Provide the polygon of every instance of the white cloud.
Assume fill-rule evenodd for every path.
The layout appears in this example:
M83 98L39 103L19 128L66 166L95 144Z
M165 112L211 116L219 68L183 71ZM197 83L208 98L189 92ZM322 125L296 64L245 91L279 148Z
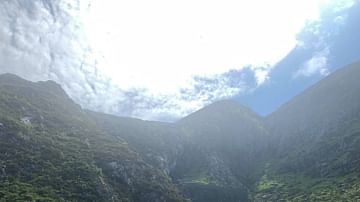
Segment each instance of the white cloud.
M295 36L302 28L306 21L319 19L319 1L309 0L237 1L233 0L217 1L194 0L174 1L169 0L139 1L105 0L55 0L51 1L35 0L6 0L0 2L0 73L11 72L32 80L52 79L60 83L71 97L83 106L88 108L119 115L134 116L147 119L169 119L183 116L216 100L231 97L265 83L268 79L269 70L280 60L298 43ZM255 84L248 84L242 75L245 69L250 69L255 78ZM309 63L322 63L319 59ZM325 74L325 69L319 69Z
M259 86L261 85L269 79L269 75L271 68L271 66L267 65L263 66L265 67L257 67L251 66L250 68L254 73L254 74L256 81L257 85Z
M334 20L334 24L335 23L339 25L344 25L346 20L347 16L342 16L341 15L337 16Z
M328 44L325 44L325 38L337 34L341 30L341 26L345 25L347 18L347 13L343 11L345 11L353 6L355 3L360 2L359 0L319 0L319 6L320 10L319 11L321 16L316 20L306 22L306 25L298 37L298 46L306 49L310 47L311 48L322 49L328 46ZM307 44L302 40L308 38L303 35L311 35L317 38L313 43ZM328 25L323 21L328 21L328 23L334 24L331 31L327 28L323 27ZM331 16L334 19L326 19Z
M359 2L359 0L321 0L320 2L321 8L327 12L338 13L342 11L352 7L355 3Z
M187 85L188 79L195 75L206 75L211 76L225 72L231 69L241 69L244 65L261 66L268 64L273 65L285 56L297 43L295 36L302 28L305 21L318 18L318 7L317 1L309 0L294 1L282 0L264 1L260 0L246 1L224 0L226 1L187 0L179 2L165 0L145 1L96 0L92 2L90 10L83 13L84 24L94 49L99 50L99 54L104 55L104 60L98 64L99 68L109 76L113 78L114 82L123 88L135 87L146 88L156 93L170 93L178 90L180 86Z
M322 76L326 76L330 73L328 67L328 60L329 50L330 49L326 48L320 52L316 53L313 57L304 63L302 67L294 74L294 78L301 76L309 77L314 75L317 74L321 75Z

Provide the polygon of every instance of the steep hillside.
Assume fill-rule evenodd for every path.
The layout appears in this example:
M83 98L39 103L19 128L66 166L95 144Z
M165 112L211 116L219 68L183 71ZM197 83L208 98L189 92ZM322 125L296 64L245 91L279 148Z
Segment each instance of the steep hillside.
M179 154L183 152L184 141L182 135L178 129L174 124L155 122L116 116L92 112L87 112L95 122L99 129L115 137L119 137L127 141L130 147L134 150L140 153L147 162L161 170L164 174L169 175L176 163L176 159Z
M261 192L260 196L265 197L266 201L290 200L295 201L339 201L360 200L360 178L359 174L360 168L360 119L360 63L355 63L339 70L300 94L268 117L266 121L274 138L272 143L278 150L277 155L269 163L265 174L259 185Z
M69 200L84 201L185 201L184 195L194 201L249 201L253 182L257 176L254 170L264 159L263 150L267 134L262 126L262 119L250 110L230 101L216 103L174 124L146 121L109 115L83 110L66 95L59 85L51 81L34 83L22 79L16 76L8 74L0 76L0 123L1 164L2 168L0 191L0 199L67 201Z
M243 201L250 200L253 182L257 180L258 175L258 171L262 166L266 157L268 135L262 123L262 118L249 109L244 107L233 101L221 101L210 105L188 116L178 122L177 125L183 132L187 142L184 154L180 157L180 161L174 169L173 173L173 177L181 181L189 191L191 195L196 195L199 199L195 201ZM198 196L198 192L202 192L207 187L214 191L205 192L203 199Z
M249 201L250 187L255 179L254 168L259 165L264 156L262 152L265 144L266 134L261 122L261 118L250 110L230 101L223 101L211 105L185 118L174 124L144 121L89 112L99 128L108 133L126 140L133 149L143 155L147 162L170 176L177 185L195 202L200 201Z
M7 201L154 201L185 201L169 178L160 171L144 161L140 154L132 150L124 140L105 133L97 129L94 123L80 107L71 101L58 85L52 82L44 82L34 83L23 80L13 75L0 75L0 201Z
M267 123L276 135L292 137L303 134L312 135L319 137L331 131L335 131L340 127L358 118L360 113L360 84L359 78L360 76L360 63L354 63L335 72L294 98L289 102L273 113L267 118ZM286 135L290 133L292 135Z
M222 101L214 103L174 123L162 123L115 116L84 110L70 99L58 84L50 81L33 83L10 74L0 75L0 201L114 201L159 202L191 201L195 202L300 201L360 201L360 79L360 62L343 68L324 79L299 95L268 117L261 117L249 109L231 101Z

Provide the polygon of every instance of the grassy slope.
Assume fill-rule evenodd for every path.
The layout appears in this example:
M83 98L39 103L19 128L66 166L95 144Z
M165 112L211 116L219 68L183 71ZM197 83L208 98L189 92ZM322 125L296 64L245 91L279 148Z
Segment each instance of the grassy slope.
M259 201L358 201L360 194L360 180L359 176L360 166L360 114L360 79L360 63L355 63L340 70L307 90L282 107L268 118L268 124L275 139L274 144L278 149L278 154L270 160L261 179L255 186L255 198Z
M339 130L340 134L333 134L322 141L313 146L311 150L304 151L300 154L293 154L288 156L284 159L270 161L267 165L262 178L255 186L255 194L257 201L351 201L360 201L360 158L358 154L360 153L360 121L354 121L350 125Z
M69 99L57 85L51 82L46 84L40 83L33 83L22 80L11 75L3 75L0 79L0 180L0 201L154 201L160 199L164 201L186 201L171 183L170 179L161 172L145 162L140 155L129 148L127 143L121 139L101 132L83 110ZM29 117L31 124L26 123L20 119Z
M265 127L261 118L247 109L230 102L221 102L199 111L176 124L165 124L117 117L84 111L70 100L57 84L50 82L33 83L22 80L11 75L0 76L0 201L52 201L185 201L170 177L195 201L271 201L358 201L360 194L360 156L360 94L359 90L360 64L355 64L338 72L301 94L267 119ZM273 138L270 146L266 143L269 139L269 133L266 128L270 129ZM29 117L31 124L21 121L25 117Z

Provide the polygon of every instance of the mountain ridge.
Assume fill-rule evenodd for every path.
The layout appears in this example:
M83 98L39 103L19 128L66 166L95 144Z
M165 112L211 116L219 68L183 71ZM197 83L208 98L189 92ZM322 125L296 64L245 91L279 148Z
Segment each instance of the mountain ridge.
M360 83L360 63L354 63L334 73L297 96L278 110L267 117L263 117L234 101L225 100L211 104L174 123L167 123L122 117L84 110L69 98L61 87L53 81L30 82L10 74L0 75L0 171L0 200L57 201L126 201L153 202L192 201L196 202L275 201L346 201L350 199L359 199L360 193L360 160L357 154L360 150Z

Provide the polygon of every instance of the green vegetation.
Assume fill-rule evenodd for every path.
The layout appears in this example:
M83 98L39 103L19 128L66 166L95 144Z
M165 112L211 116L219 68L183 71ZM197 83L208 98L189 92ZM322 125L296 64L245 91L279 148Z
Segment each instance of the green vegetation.
M209 177L207 176L201 176L197 178L192 180L192 181L196 183L200 183L206 185L210 184L211 183L212 183Z
M296 97L267 118L266 123L273 136L273 146L276 150L276 155L269 159L269 163L256 187L256 200L261 201L359 201L360 191L360 179L358 174L360 170L360 161L359 157L360 149L360 90L359 85L360 63L355 63L336 72Z
M199 202L221 202L248 201L262 202L292 201L297 202L310 201L360 201L360 87L360 64L354 64L330 76L295 98L268 117L260 117L249 109L230 101L217 102L173 124L144 121L136 119L118 117L84 110L72 101L56 83L50 81L33 83L9 74L0 75L0 202L15 201L83 201L166 202L188 201Z
M147 164L137 152L131 149L123 139L107 134L97 129L96 125L82 109L70 100L57 84L47 82L43 83L33 83L22 80L12 75L2 75L0 81L0 201L153 201L158 198L162 198L168 201L185 201L175 186L171 184L171 180L159 170Z
M257 185L255 199L259 201L334 201L360 201L360 176L356 176L354 173L349 175L336 177L322 178L312 178L300 175L292 175L268 176L261 178L261 181Z

